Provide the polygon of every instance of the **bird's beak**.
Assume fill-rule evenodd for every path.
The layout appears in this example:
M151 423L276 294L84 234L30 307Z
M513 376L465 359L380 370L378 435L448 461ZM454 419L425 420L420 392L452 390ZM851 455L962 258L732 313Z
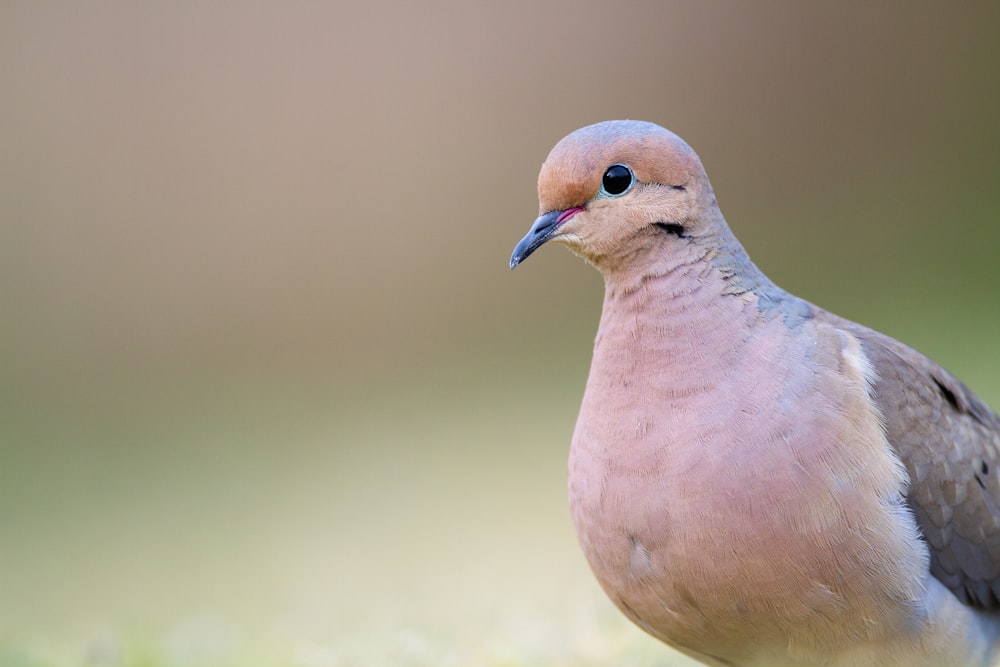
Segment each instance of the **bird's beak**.
M557 230L563 223L580 211L585 210L583 206L564 210L556 210L543 214L536 219L529 231L515 247L510 260L510 266L512 270L542 245L554 237Z

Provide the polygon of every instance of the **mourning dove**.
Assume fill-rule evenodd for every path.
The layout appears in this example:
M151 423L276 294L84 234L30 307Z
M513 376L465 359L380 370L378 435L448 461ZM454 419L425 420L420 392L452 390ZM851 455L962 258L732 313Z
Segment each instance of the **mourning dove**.
M570 449L569 492L572 516L583 551L600 584L617 607L646 632L709 665L780 666L993 665L1000 626L1000 418L945 369L894 339L829 313L778 288L754 265L726 224L699 158L681 138L652 123L613 120L584 128L559 141L543 164L538 180L540 215L510 258L512 269L548 240L566 245L602 272L606 290L588 381Z

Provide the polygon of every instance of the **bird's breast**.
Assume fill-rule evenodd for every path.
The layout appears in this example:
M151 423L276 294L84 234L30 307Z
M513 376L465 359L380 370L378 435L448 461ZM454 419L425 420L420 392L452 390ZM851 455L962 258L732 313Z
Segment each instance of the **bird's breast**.
M780 319L772 319L734 338L722 327L692 337L649 335L641 330L602 326L570 453L570 503L581 545L599 581L616 604L637 623L669 643L692 649L728 650L739 656L741 641L760 647L767 636L788 651L798 636L814 645L816 636L842 637L846 626L860 638L889 624L906 623L920 594L921 580L901 578L901 572L926 572L926 559L911 516L902 504L905 474L887 442L868 393L865 369L857 343L833 331L788 331ZM911 561L912 569L886 565Z

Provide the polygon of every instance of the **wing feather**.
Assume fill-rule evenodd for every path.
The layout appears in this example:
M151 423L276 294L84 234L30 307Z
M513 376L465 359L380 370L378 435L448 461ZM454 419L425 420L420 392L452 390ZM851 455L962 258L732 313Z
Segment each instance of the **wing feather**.
M906 499L927 542L931 557L931 573L965 604L988 609L1000 609L1000 430L1000 417L953 375L915 350L885 335L823 312L820 316L838 320L837 324L857 336L878 377L874 385L874 399L884 418L887 437L911 476Z

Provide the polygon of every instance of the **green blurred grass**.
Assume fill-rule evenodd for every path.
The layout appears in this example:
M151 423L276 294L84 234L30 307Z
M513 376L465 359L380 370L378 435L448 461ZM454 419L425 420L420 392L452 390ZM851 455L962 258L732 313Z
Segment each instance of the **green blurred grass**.
M426 376L426 384L387 387L358 384L359 394L336 402L314 390L255 385L161 388L155 405L123 399L61 409L58 428L39 414L35 422L22 412L18 438L36 445L74 443L24 484L25 468L4 467L0 518L15 531L5 534L0 664L169 666L210 665L595 665L622 660L638 665L665 665L663 648L626 622L604 599L582 561L571 532L565 498L565 454L579 393L543 364L502 371L488 365ZM97 438L116 452L92 461ZM585 371L577 363L569 378L578 387ZM488 383L469 384L470 374L491 377Z

